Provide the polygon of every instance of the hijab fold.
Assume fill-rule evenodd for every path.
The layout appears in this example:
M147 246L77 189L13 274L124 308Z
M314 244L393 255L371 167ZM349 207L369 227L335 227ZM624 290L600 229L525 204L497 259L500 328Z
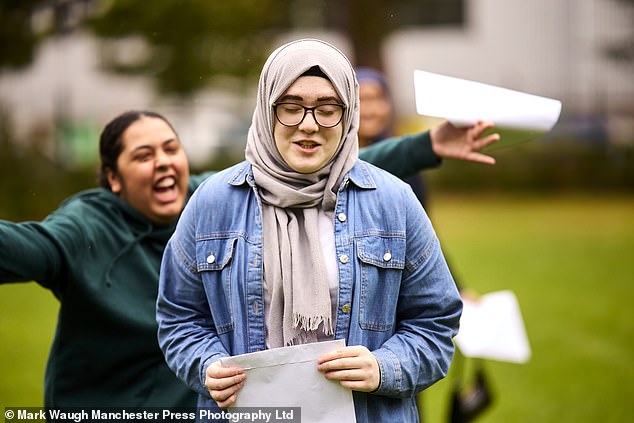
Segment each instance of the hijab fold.
M264 65L260 78L254 115L248 135L245 157L252 165L254 177L262 203L263 233L263 253L265 293L270 300L266 312L267 346L274 347L316 342L318 329L328 336L334 334L329 285L324 260L334 260L334 257L323 257L320 241L318 218L320 212L325 212L332 220L336 203L337 193L345 177L358 158L357 132L359 121L358 85L350 62L338 49L320 40L304 39L285 44L273 52ZM318 66L331 82L345 105L342 137L335 155L327 165L312 173L304 174L296 172L287 165L277 149L273 135L274 119L273 104L298 77L313 66Z

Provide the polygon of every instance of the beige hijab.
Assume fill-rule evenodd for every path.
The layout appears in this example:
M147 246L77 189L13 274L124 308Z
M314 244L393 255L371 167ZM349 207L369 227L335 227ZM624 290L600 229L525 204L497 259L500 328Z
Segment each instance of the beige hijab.
M321 209L332 218L338 190L346 173L352 168L358 157L358 140L359 110L358 87L353 68L347 58L338 49L320 40L304 39L283 45L271 54L264 66L260 78L254 115L249 131L245 157L252 165L255 180L262 203L263 223L263 253L265 288L270 299L266 317L268 332L267 346L274 347L313 342L317 340L317 330L321 327L325 335L333 335L333 320L327 275L324 260L334 260L334 256L323 258L318 229L318 214ZM277 149L273 135L275 119L272 105L298 77L313 66L318 66L331 82L345 105L342 140L332 160L323 168L313 173L303 174L294 171L287 165Z

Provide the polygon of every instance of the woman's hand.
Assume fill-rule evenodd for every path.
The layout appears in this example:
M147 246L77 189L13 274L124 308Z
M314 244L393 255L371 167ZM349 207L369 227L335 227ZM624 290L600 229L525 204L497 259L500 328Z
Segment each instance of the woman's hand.
M360 346L348 346L323 355L318 360L318 370L324 373L327 379L340 381L341 385L352 390L367 392L372 392L378 389L381 380L379 366L375 357L366 347Z
M498 141L500 137L498 133L483 136L483 133L494 126L493 122L479 121L473 126L465 128L459 128L452 125L447 121L433 128L430 133L432 149L438 157L459 159L494 165L496 160L492 157L479 152L480 150L493 143Z
M238 391L243 387L246 376L243 369L234 367L223 367L218 360L206 368L206 375L205 386L211 396L216 402L220 408L227 408L236 402Z

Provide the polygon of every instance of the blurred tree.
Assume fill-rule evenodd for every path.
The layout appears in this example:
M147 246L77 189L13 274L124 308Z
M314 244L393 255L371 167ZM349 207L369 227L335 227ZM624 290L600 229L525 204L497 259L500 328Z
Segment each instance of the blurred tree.
M95 0L1 0L0 5L0 64L0 69L17 69L30 65L36 53L38 45L48 36L55 34L62 34L69 33L78 27L92 10L92 6L96 4Z
M613 42L605 48L606 54L611 58L616 61L630 66L634 65L634 24L630 24L629 33L618 40ZM617 0L625 6L624 13L628 14L630 18L630 23L634 22L634 0Z
M2 47L0 50L0 68L18 68L29 64L33 59L37 45L41 38L32 29L31 18L37 8L46 2L42 0L3 0L0 4L0 44Z
M18 139L9 114L9 106L0 102L0 182L0 218L11 220L39 220L59 205L64 198L80 190L94 186L96 177L96 171L92 166L70 169L62 168L55 163L40 145L47 129L41 128L33 128L30 133Z
M150 3L142 0L3 0L0 4L0 68L28 65L32 60L38 43L48 35L68 33L84 25L104 41L101 56L107 69L120 73L134 73L154 76L160 92L187 96L208 85L211 78L217 75L231 75L243 78L257 76L264 60L270 51L272 38L288 30L330 28L344 33L352 42L356 64L380 68L380 43L392 30L405 26L437 24L462 24L464 0L234 0L225 2L202 0L154 0Z
M186 96L207 85L211 76L225 74L243 77L254 75L261 68L263 57L269 50L270 38L281 28L288 27L288 12L290 0L234 0L226 2L202 0L153 0L151 4L141 0L120 0L112 2L110 7L102 14L90 20L89 25L99 37L111 40L137 38L145 43L147 53L128 63L115 54L105 56L107 67L118 72L151 73L156 77L160 91Z
M382 69L381 56L381 45L383 41L392 31L406 27L435 26L441 25L450 26L460 26L464 24L464 0L349 0L345 1L335 0L326 0L327 22L347 35L353 44L356 65Z
M186 96L207 85L213 75L226 74L242 77L254 77L258 75L263 62L270 51L272 37L292 29L307 29L325 27L339 30L351 38L357 63L380 68L380 43L389 32L404 25L418 25L432 23L462 23L464 0L234 0L230 2L218 2L203 0L154 0L150 5L142 0L113 0L104 13L90 20L89 25L99 37L114 40L136 39L144 42L146 54L137 54L133 61L127 55L118 55L116 45L109 54L107 50L103 56L109 68L118 72L153 73L161 91Z

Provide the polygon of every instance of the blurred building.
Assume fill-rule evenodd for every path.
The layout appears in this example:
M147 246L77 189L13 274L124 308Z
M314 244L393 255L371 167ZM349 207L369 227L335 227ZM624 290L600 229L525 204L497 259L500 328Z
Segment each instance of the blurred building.
M415 113L415 107L412 72L417 69L468 79L563 100L563 119L582 116L588 119L599 119L609 126L616 138L628 137L632 140L634 132L634 58L620 60L610 53L612 47L624 42L629 43L630 54L634 47L634 3L616 0L469 0L466 6L465 20L461 26L429 29L414 28L397 32L384 42L383 54L386 71L393 85L400 112L406 115Z
M400 115L414 115L413 69L419 69L464 78L563 100L563 117L571 117L568 121L605 127L613 139L631 141L634 133L634 60L618 60L608 54L610 47L623 40L634 40L634 4L621 0L464 0L460 19L450 24L429 26L416 26L416 13L405 16L401 26L385 40L381 51L385 71L392 84ZM130 108L153 109L166 114L175 124L194 163L204 163L224 140L241 138L230 136L237 131L245 133L254 99L236 99L229 90L208 90L183 103L156 95L150 78L113 75L100 69L101 46L96 40L82 32L70 32L50 39L43 44L35 61L25 71L0 73L0 105L11 118L18 133L27 134L35 130L51 134L52 154L74 163L89 161L96 157L96 138L104 123L118 113ZM133 40L118 44L119 54L132 56L143 54L143 46ZM323 31L307 35L324 36ZM421 17L426 10L416 10ZM336 41L342 34L332 34ZM344 51L350 51L349 45L344 45Z
M50 138L49 154L67 165L94 163L98 150L96 141L104 124L121 112L132 109L149 109L158 111L166 115L176 127L194 164L202 164L211 158L220 134L238 124L233 114L226 112L239 100L229 96L221 90L200 92L191 102L184 103L160 96L156 93L151 79L147 77L114 75L101 69L99 54L101 50L98 41L84 32L67 35L51 38L42 45L36 59L28 69L17 72L6 72L0 76L0 106L8 112L19 139L29 138L29 134L36 132ZM123 44L118 47L133 55L136 45L132 39L130 44Z

